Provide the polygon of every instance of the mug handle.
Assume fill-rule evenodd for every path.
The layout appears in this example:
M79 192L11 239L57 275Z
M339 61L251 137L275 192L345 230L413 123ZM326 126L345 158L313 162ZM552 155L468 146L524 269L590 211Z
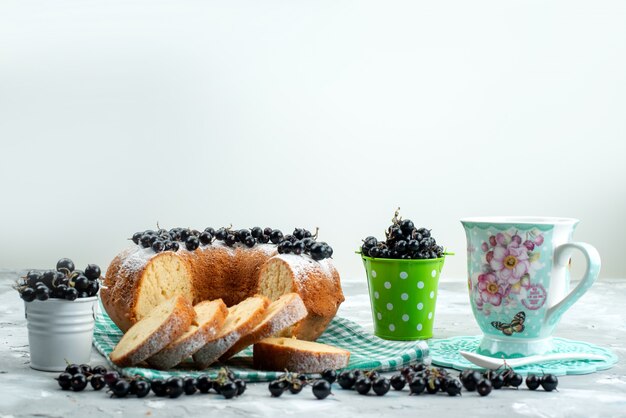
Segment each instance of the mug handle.
M557 269L566 269L572 254L576 250L581 251L586 259L587 267L583 277L575 288L565 297L547 310L546 321L549 325L554 325L559 319L564 312L568 309L588 290L598 277L601 265L601 261L599 253L594 247L589 244L580 242L564 243L556 248L554 254L554 262ZM560 270L555 270L557 276Z

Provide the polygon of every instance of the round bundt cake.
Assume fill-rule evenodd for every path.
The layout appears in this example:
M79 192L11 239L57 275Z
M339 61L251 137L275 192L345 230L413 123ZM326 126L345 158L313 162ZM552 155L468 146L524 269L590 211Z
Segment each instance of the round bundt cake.
M308 315L303 320L284 332L281 336L292 336L306 340L315 340L325 329L344 300L338 272L329 259L314 260L309 254L279 254L275 244L259 244L249 247L239 242L229 246L217 240L207 245L198 247L190 251L184 248L174 251L155 252L151 247L143 248L139 245L126 249L116 256L108 268L100 295L104 306L111 319L124 332L162 302L176 295L181 295L194 305L205 300L222 299L227 306L235 305L245 299L256 294L264 295L273 301L286 293L294 292L300 295L308 311Z

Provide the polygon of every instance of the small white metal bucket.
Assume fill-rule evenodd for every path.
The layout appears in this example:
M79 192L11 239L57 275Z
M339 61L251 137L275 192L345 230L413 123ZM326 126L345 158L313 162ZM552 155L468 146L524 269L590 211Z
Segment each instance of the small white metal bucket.
M30 366L34 369L46 371L63 371L68 363L89 363L95 320L95 313L97 297L88 297L70 301L52 298L42 301L25 302L25 311L26 315L30 350Z

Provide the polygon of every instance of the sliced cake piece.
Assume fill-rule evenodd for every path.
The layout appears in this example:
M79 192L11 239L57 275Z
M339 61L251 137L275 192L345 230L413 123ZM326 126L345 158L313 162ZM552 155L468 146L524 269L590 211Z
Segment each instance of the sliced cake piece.
M142 319L136 323L126 332L110 355L111 361L117 365L123 367L135 365L145 360L160 351L183 334L189 327L195 319L195 311L189 301L181 295L177 295L159 304Z
M269 305L264 319L250 332L239 339L225 354L220 357L220 361L224 361L233 356L245 348L265 338L277 335L281 331L292 326L307 316L307 310L300 296L296 293L289 293L280 297Z
M350 355L349 351L334 347L329 345L290 338L278 337L280 338L267 338L255 344L253 348L253 363L255 368L263 370L280 371L287 370L291 372L308 373L319 373L327 369L341 369L348 365Z
M263 296L257 295L246 299L236 305L229 308L229 312L224 325L217 336L194 354L193 358L199 368L204 369L216 361L244 335L248 333L263 320L267 309L270 303L269 299Z
M221 298L217 300L201 302L194 306L196 314L196 320L185 333L162 350L147 360L151 366L164 370L169 369L177 365L187 358L191 356L208 342L214 338L222 327L228 314L228 309Z

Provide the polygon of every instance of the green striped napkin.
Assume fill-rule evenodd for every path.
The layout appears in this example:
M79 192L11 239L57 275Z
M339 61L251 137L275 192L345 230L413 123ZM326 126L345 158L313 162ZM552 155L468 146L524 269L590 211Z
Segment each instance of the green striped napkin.
M399 369L409 364L414 363L428 356L428 346L425 341L413 341L409 342L384 340L370 334L357 324L345 318L335 317L324 333L317 341L345 349L351 353L348 369L376 369L380 371L390 371ZM252 347L247 348L224 364L217 364L205 370L200 371L194 370L192 363L183 364L174 369L166 371L140 367L119 368L110 361L109 356L123 334L108 316L101 308L96 317L94 336L94 344L98 351L104 356L111 367L123 374L130 376L139 375L149 379L165 379L175 376L188 376L197 377L203 374L207 374L212 378L216 377L221 367L226 366L239 378L249 381L266 381L276 379L283 372L260 371L252 369Z

